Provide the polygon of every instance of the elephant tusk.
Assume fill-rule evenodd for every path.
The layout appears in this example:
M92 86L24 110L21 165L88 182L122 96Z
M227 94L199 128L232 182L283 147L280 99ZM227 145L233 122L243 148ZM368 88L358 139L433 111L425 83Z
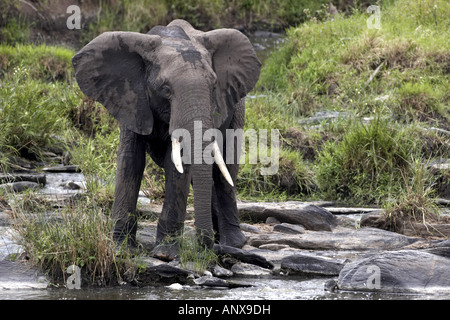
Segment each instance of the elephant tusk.
M213 144L213 153L215 161L224 177L231 186L234 186L234 184L225 163L222 155L216 140Z
M179 139L172 139L172 150L171 157L172 155L172 160L176 168L179 173L183 174L183 169L181 155L181 145L180 141L177 140Z

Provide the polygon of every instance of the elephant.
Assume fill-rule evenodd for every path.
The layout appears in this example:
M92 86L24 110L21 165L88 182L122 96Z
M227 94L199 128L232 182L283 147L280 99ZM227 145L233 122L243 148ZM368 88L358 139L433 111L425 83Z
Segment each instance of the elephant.
M239 152L228 157L223 147L225 143L238 143L236 139L226 142L226 130L231 129L235 130L244 128L245 106L245 95L255 87L259 77L261 64L252 45L246 36L238 30L225 28L208 31L197 30L185 20L177 19L165 26L155 26L148 33L126 32L105 32L95 38L74 55L72 62L79 87L85 95L101 103L120 123L120 135L117 156L117 167L112 215L115 222L111 233L116 244L125 242L132 247L137 245L136 237L138 217L136 211L137 200L146 160L147 152L157 165L164 168L165 182L164 204L157 223L156 244L161 255L174 256L173 245L168 240L182 233L186 214L187 199L191 184L193 188L195 228L198 241L211 249L215 243L233 247L243 247L246 239L239 226L235 185L239 167ZM204 134L210 129L218 130L223 136L222 147L217 143L218 139L197 143L173 136L182 129L193 136L197 133ZM205 151L209 146L214 162L203 159L189 163L186 156L188 152L191 158ZM225 162L223 158L235 160Z

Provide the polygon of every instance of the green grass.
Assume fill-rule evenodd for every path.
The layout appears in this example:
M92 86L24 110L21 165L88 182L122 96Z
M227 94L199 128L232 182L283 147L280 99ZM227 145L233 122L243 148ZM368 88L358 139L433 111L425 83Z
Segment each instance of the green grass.
M436 127L446 130L450 129L449 88L448 72L450 63L449 30L450 5L445 1L423 1L413 4L407 1L398 1L391 4L381 3L382 18L380 30L367 28L368 14L355 9L351 16L338 15L320 22L315 19L288 30L285 44L267 60L263 68L257 90L272 98L266 98L266 104L251 103L249 107L257 110L258 116L249 110L250 126L267 122L279 127L286 143L282 146L296 149L305 156L305 144L310 147L310 154L302 164L312 170L321 192L314 195L325 198L361 204L382 203L406 187L402 174L411 179L415 174L410 164L419 159L427 161L436 157L450 158L449 139L444 135L427 136L421 128ZM298 124L298 120L311 115L318 111L337 111L347 114L340 120L326 121L314 127ZM368 124L362 123L362 117L372 117L376 119ZM292 166L294 175L300 171Z
M131 253L124 248L116 248L110 235L112 223L111 214L105 206L99 206L95 201L80 201L64 207L49 215L49 204L35 195L29 194L20 199L15 197L11 215L14 223L12 225L18 236L18 243L22 245L30 261L48 274L53 285L66 285L66 270L71 264L81 267L83 286L104 286L117 283L131 260Z

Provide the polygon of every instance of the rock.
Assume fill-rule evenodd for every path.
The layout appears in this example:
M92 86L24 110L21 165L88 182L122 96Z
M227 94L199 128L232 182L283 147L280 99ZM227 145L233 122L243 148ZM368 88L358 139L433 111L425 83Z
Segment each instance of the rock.
M363 227L370 227L382 229L386 229L386 222L385 217L383 214L375 213L369 213L362 215L360 221L360 226Z
M257 254L252 253L238 248L216 244L214 244L213 250L217 255L222 256L229 256L243 262L256 265L265 268L269 268L271 269L275 266L265 258Z
M150 252L154 249L156 240L156 226L152 225L151 226L145 227L142 229L138 229L136 237L137 241L139 242L146 251Z
M357 213L366 214L370 214L381 213L385 211L382 209L374 208L370 208L350 207L327 207L328 211L334 214L342 214L346 215L351 214L359 214Z
M244 223L240 223L240 229L243 231L255 233L261 233L262 231L258 228L252 225Z
M338 275L344 266L344 261L336 261L331 259L327 259L319 257L310 256L310 255L295 254L286 257L282 259L281 264L281 270L290 274L301 274L324 275Z
M36 289L43 289L47 288L49 283L48 279L35 268L31 266L24 262L11 261L7 260L0 260L0 289L27 289L31 288Z
M76 183L72 181L69 181L69 182L61 184L60 186L64 188L62 189L69 190L77 190L81 189L81 186Z
M308 232L298 235L294 235L278 233L255 235L250 235L246 244L256 247L266 244L282 244L287 245L293 248L316 250L359 250L363 251L370 250L393 250L402 248L417 241L417 238L412 238L396 233L374 228L363 228L355 230L344 230L337 232Z
M13 174L0 173L0 184L17 182L21 182L25 181L37 183L43 186L45 186L46 182L46 175L42 174L27 172L29 173L11 173Z
M148 266L144 269L136 272L135 279L137 286L145 286L159 284L168 284L177 283L186 284L188 281L189 272L183 269L167 264L161 264L154 266Z
M324 284L324 291L335 292L337 288L338 290L337 283L337 279L328 279Z
M37 183L33 182L23 181L18 182L8 183L0 185L0 189L4 190L8 192L14 192L19 193L23 192L27 190L35 190L39 189L41 185Z
M256 277L268 276L272 275L272 271L268 269L255 265L241 262L238 262L232 266L231 270L234 274L235 276Z
M215 265L213 271L213 275L217 277L229 277L233 276L233 272L218 265Z
M265 250L278 251L282 249L284 249L291 248L287 245L279 244L264 244L266 245L262 245L258 248Z
M380 253L355 261L344 266L339 275L337 286L339 290L362 291L373 291L395 293L428 293L437 294L441 293L450 294L450 259L427 252L418 250L400 250L402 251L384 252Z
M336 217L324 208L314 205L306 203L291 201L280 204L281 203L239 203L238 208L239 214L241 218L246 218L255 221L265 222L268 217L273 217L282 223L300 224L308 230L321 231L332 231L337 224Z
M287 223L281 223L283 224L278 224L273 227L273 231L290 234L301 234L305 232L305 228L304 227L300 225L296 225Z
M268 216L265 222L265 224L272 225L279 224L280 222L277 218L270 216L269 218Z
M46 172L55 172L62 173L60 172L72 173L81 172L81 171L78 165L60 165L62 166L46 167L42 169L42 170Z
M216 277L210 276L203 276L194 280L194 282L195 284L200 286L215 287L229 287L229 285L227 281Z

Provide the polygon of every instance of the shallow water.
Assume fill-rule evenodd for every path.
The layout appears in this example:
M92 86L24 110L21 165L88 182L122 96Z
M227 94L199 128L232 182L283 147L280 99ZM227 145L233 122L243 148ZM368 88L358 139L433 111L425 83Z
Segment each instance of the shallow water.
M323 287L328 278L310 279L292 276L288 278L277 277L252 279L239 279L238 281L253 284L251 288L220 289L216 288L206 288L186 286L178 290L174 290L167 287L150 287L140 288L127 286L123 287L73 290L52 288L48 289L18 289L0 290L0 300L7 300L132 300L280 300L284 301L291 300L411 300L422 299L439 300L450 299L450 296L430 295L383 294L375 293L347 292L332 293L324 290Z

